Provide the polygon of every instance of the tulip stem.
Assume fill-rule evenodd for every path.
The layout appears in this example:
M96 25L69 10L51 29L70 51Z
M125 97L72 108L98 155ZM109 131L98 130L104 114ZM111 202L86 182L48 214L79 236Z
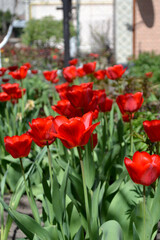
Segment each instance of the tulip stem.
M159 142L157 142L156 145L156 152L158 156L159 154Z
M130 116L130 154L132 157L133 153L133 132L132 119L132 114L130 114L129 118Z
M91 228L90 223L90 217L89 204L87 190L86 184L84 171L84 167L82 158L81 151L80 147L78 147L79 159L80 159L81 171L82 175L83 187L84 194L85 206L86 213L88 226L89 238L91 240L92 240Z
M22 104L21 107L22 114L22 118L23 120L24 107L24 100L23 87L23 83L21 79L20 83L21 81L21 89L22 93L21 104Z
M47 145L48 159L49 171L51 186L51 193L53 193L53 182L52 171L52 167L51 154L48 143Z
M143 214L144 228L144 240L146 239L145 236L145 187L143 184Z

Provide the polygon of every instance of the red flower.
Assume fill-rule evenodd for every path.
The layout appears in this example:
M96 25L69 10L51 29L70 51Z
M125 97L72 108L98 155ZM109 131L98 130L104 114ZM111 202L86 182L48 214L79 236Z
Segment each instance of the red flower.
M124 122L130 122L130 120L134 118L134 113L131 114L125 113L123 115L122 113L122 118Z
M46 80L49 81L53 82L53 84L57 77L57 70L53 70L51 71L44 71L43 74Z
M69 83L67 82L65 83L64 83L60 85L55 86L56 91L59 93L67 90L67 89L69 85Z
M133 113L139 110L142 105L143 101L144 101L143 97L143 93L139 92L138 92L134 94L130 93L128 93L123 95L119 95L116 100L117 103L122 114L127 113Z
M78 68L77 71L77 75L78 77L82 77L86 75L86 74L83 69L84 68Z
M17 70L13 72L11 72L7 73L13 77L13 78L17 80L21 80L25 78L27 76L28 68L25 66L21 66L20 69Z
M32 125L30 122L29 124L31 128L32 129L28 131L31 136L33 139L33 140L38 146L43 147L48 144L49 145L53 143L55 141L56 137L54 136L55 130L53 122L54 118L51 116L49 116L45 118L41 118L33 119L32 121Z
M69 61L69 64L72 65L77 65L78 61L78 59L73 59Z
M131 178L135 183L140 184L147 186L151 185L152 183L156 181L156 180L160 175L160 156L158 155L150 155L146 152L138 152L138 151L134 153L133 157L133 161L130 159L126 157L124 160L125 165L129 174Z
M26 92L26 89L24 88L22 89L21 88L17 89L17 91L15 93L11 94L11 98L13 99L17 99L22 98L22 94L23 96Z
M3 78L2 81L3 82L7 83L7 81L8 83L10 79L6 78Z
M98 97L98 102L99 110L102 112L106 112L111 111L112 106L113 102L114 101L108 98L107 97L105 91L106 90L94 90L94 95L97 95Z
M100 122L93 124L92 125L93 113L89 112L81 117L78 117L72 118L68 120L67 118L63 116L59 116L55 117L54 122L55 127L57 134L54 135L59 138L61 140L65 147L70 148L76 147L79 146L83 146L87 144L90 138L92 133L94 130L96 126L100 124Z
M14 93L18 90L19 86L19 84L17 83L12 83L14 84L8 83L4 84L1 84L1 89L2 87L3 91L10 95Z
M94 91L92 90L93 84L94 83L91 82L87 83L83 83L79 85L74 85L70 87L67 87L66 91L63 91L59 93L61 99L65 100L63 99L69 100L70 103L64 101L61 104L61 101L58 102L58 106L56 105L51 108L59 113L56 108L61 106L61 110L64 104L67 104L67 109L70 104L71 104L73 109L75 109L72 113L72 115L72 116L76 117L77 116L81 117L84 113L86 113L90 111L93 111L94 115L94 119L98 117L98 97L96 96L94 96ZM68 117L70 116L66 115L64 115ZM71 107L68 108L71 109ZM73 115L74 114L76 114L77 115Z
M74 108L71 104L69 100L65 99L59 101L58 100L57 105L51 106L52 110L58 113L58 114L66 116L67 118L71 118L76 116L80 116L81 115L81 111L78 109Z
M153 120L149 121L147 120L143 122L143 126L145 131L149 138L151 142L155 142L160 141L160 120Z
M53 57L53 60L55 60L59 57L57 55L53 55L52 59Z
M24 63L23 66L26 66L29 70L31 68L31 64L28 62L26 63Z
M31 71L32 74L37 74L38 72L39 71L34 69L32 70Z
M148 72L146 74L145 72L145 76L148 78L151 78L153 76L153 72Z
M17 70L18 68L18 66L16 65L14 66L12 66L8 67L8 70L12 72L13 71Z
M90 63L83 64L83 69L86 74L89 74L94 73L96 66L96 62L88 62Z
M90 53L89 56L94 58L98 58L99 56L99 54L94 53Z
M11 137L7 136L4 138L5 148L7 152L11 154L13 158L20 158L28 156L29 153L31 148L32 138L26 133L19 136L13 136Z
M127 69L123 69L123 67L120 63L120 65L114 65L113 67L109 67L106 71L106 74L109 79L115 80L122 77L122 76L126 70Z
M94 72L94 77L98 80L104 80L106 75L106 70L97 70L99 71Z
M4 92L1 92L0 95L0 102L3 102L8 101L12 98L6 93Z
M69 66L63 69L63 75L67 82L73 82L73 81L77 76L77 72L76 67L72 65L73 66Z
M0 77L4 75L7 69L7 68L2 67L1 69L0 67Z

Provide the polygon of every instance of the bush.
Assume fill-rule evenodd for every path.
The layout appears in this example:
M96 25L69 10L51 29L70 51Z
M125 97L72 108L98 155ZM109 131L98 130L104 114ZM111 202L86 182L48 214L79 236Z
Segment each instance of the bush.
M52 41L55 45L58 43L62 42L63 36L63 22L58 20L53 19L53 17L45 17L41 19L32 19L29 21L28 22L26 27L25 28L21 38L22 38L22 42L27 45L34 45L40 47L45 47L50 45L50 41ZM75 33L73 26L71 24L71 35L73 36Z
M160 70L159 66L160 64L160 55L156 55L153 51L152 53L145 52L141 54L140 54L138 58L129 62L129 71L130 75L137 77L141 76L145 76L143 75L148 72L152 72L154 73L152 79L152 80L154 83L158 83L159 82Z

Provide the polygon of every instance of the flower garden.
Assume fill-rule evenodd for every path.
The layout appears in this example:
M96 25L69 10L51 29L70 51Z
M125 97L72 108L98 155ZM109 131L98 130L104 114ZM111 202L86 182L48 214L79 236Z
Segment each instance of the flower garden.
M22 239L45 240L107 240L154 240L157 234L157 225L160 218L160 185L159 181L160 171L160 160L159 143L160 139L159 92L158 74L154 63L148 67L146 63L142 66L139 59L135 62L133 67L125 68L121 65L115 65L108 67L101 67L98 54L91 54L86 60L72 59L68 66L59 71L58 66L51 70L38 70L28 62L17 66L7 66L0 69L1 86L0 97L0 187L1 191L0 198L0 211L1 221L0 240L7 240L13 221L26 237ZM16 210L20 201L25 194L32 213L31 217ZM8 192L12 196L8 205L5 201L5 196ZM40 213L36 202L40 202L42 211ZM144 54L144 61L152 57ZM4 212L7 212L7 219L4 221ZM143 73L137 70L140 67Z

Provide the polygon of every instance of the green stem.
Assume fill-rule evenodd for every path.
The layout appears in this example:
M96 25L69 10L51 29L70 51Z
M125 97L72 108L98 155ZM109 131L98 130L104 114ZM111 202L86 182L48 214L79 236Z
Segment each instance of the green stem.
M143 228L144 232L144 240L146 239L145 236L145 224L146 226L145 219L145 187L143 184L143 216L144 226L144 230Z
M26 193L27 193L28 200L30 201L29 195L29 191L26 180L25 176L24 169L22 161L22 158L20 158L20 161L22 173L24 181Z
M53 174L52 167L51 153L50 151L48 143L47 145L48 159L49 171L50 179L51 193L53 193L53 181L52 172Z
M130 155L133 156L133 132L132 119L132 114L130 114Z
M21 106L22 118L23 120L24 108L24 100L23 87L23 82L22 81L24 80L19 81L21 82L22 95L21 102L22 105Z
M156 145L156 152L158 156L159 154L159 142L157 142Z
M88 229L89 235L89 239L92 240L91 228L90 223L90 215L89 204L87 190L85 179L84 168L83 162L82 158L81 151L80 147L78 147L79 159L80 159L81 171L82 174L83 188L84 193L85 207L87 219Z

